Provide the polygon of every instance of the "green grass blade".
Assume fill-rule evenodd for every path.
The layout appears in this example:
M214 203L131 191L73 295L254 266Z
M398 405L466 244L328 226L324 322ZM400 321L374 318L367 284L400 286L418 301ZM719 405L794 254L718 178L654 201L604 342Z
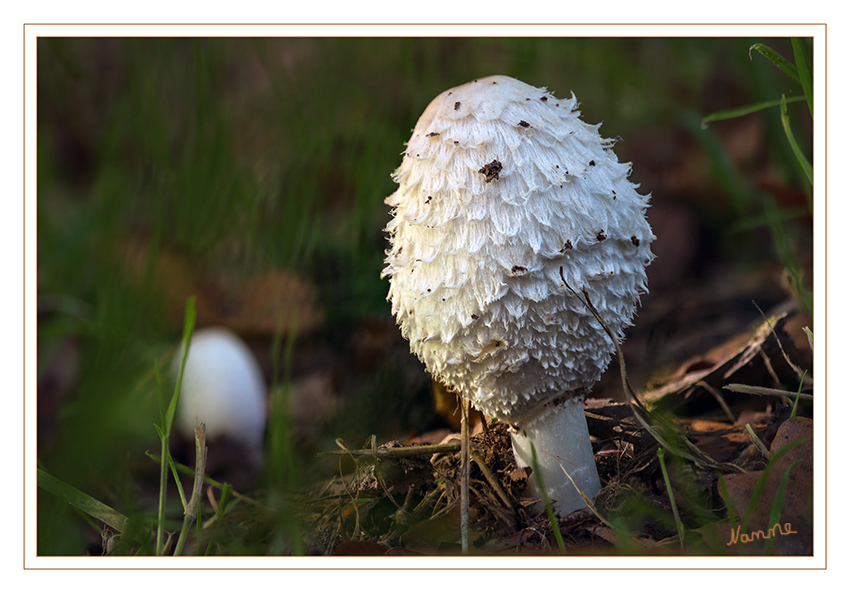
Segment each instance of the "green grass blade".
M532 461L532 474L535 478L536 485L545 505L547 515L554 533L555 538L560 552L566 554L566 548L554 512L551 500L548 495L545 486L541 473L539 469L539 465L536 450L533 442L531 443Z
M63 481L59 479L38 467L37 472L38 486L51 493L94 518L122 533L129 527L129 519L124 515Z
M186 303L184 329L182 344L182 353L175 390L166 412L166 416L163 423L166 435L170 435L180 391L185 364L190 344L196 318L195 301L195 297L189 297Z
M796 416L797 409L805 379L805 377L808 371L804 371L803 375L800 380L797 393L797 397L794 402L791 412L790 417L793 418Z
M184 510L188 504L182 484L179 478L179 473L175 463L169 451L167 453L167 462L171 470L175 483L177 487L179 496Z
M216 520L219 524L224 518L231 499L232 487L229 483L224 483L221 490L221 493L216 514Z
M767 101L731 109L719 111L706 116L702 121L702 128L705 129L710 122L725 120L740 117L766 109L782 105L782 99L777 100ZM806 100L806 97L801 95L786 97L786 102L797 102Z
M154 360L154 371L158 408L160 415L160 423L165 427L166 407L163 394L161 377L158 360ZM162 434L160 434L160 438L162 438Z
M775 466L777 460L793 449L813 439L809 436L791 442L782 447L773 454L757 483L753 491L753 493L742 520L742 531L746 532L752 515L756 508L771 472Z
M749 47L750 57L752 57L752 50L754 49L763 55L783 72L797 82L800 82L800 78L797 67L779 54L764 44L759 43Z
M813 76L810 64L801 40L798 38L792 38L792 45L797 69L799 76L799 81L802 87L809 109L811 115L813 116Z
M168 456L168 435L166 431L158 425L154 424L160 443L161 454L160 457L160 484L158 500L156 532L156 538L155 553L157 556L161 555L164 539L164 528L165 516L167 468L166 460ZM154 366L156 381L157 397L159 404L161 424L166 425L166 409L164 405L164 399L162 391L162 385L157 361L154 361Z
M169 449L168 445L169 441L168 434L163 432L157 426L157 431L160 436L161 457L160 468L160 485L158 501L157 523L156 550L156 556L162 555L164 543L165 525L165 513L167 486L167 460L169 456Z
M717 134L710 129L701 126L697 114L687 114L681 121L681 125L686 128L701 145L710 158L712 174L721 187L735 213L734 219L740 219L750 210L748 203L750 199L749 193L731 157Z
M813 171L812 166L801 150L790 127L790 120L787 113L787 101L784 94L781 100L781 119L782 125L791 148L810 184L813 185Z
M767 194L761 194L760 197L777 253L788 275L788 279L795 298L799 303L811 315L813 311L813 299L811 291L806 283L804 275L801 270L794 247L789 234L787 225L783 221L782 213L778 209L774 197Z
M181 474L191 477L195 475L194 469L174 461L172 457L172 462L177 471ZM223 490L229 484L220 482L208 476L204 476L204 483ZM236 498L247 501L253 504L257 504L256 501L232 490L231 486L231 494ZM161 463L161 456L146 450L145 455L156 463Z
M657 453L663 477L671 504L673 514L676 525L680 543L680 549L684 552L685 538L685 532L684 527L679 515L672 487L664 460L664 448L658 448Z
M163 425L162 429L157 428L161 443L160 476L160 485L157 521L156 556L162 555L164 543L164 530L168 467L170 466L177 484L184 507L186 503L182 487L177 477L177 472L170 455L169 442L171 429L175 415L181 387L183 373L196 317L195 304L195 297L188 297L186 304L181 360L176 383L174 393L162 419ZM157 369L157 388L161 392L161 386ZM158 395L158 399L162 400L162 396Z
M787 485L791 471L803 461L798 459L790 464L784 473L777 489L771 509L767 525L767 529L771 529L780 522L782 508L784 504ZM768 555L776 539L768 539L765 543L765 554Z
M786 224L794 220L803 218L811 213L808 207L799 207L797 208L784 208L782 209L774 208L772 212L766 212L759 214L754 214L743 219L730 223L727 229L727 233L731 235L737 233L749 232L778 223Z
M784 503L787 486L791 471L803 461L798 459L790 464L784 473L776 492L769 517L768 528L769 528L778 523L781 517L781 511Z
M724 521L728 522L731 532L735 531L734 527L736 524L740 525L740 518L735 513L734 507L731 501L731 497L722 474L718 473L718 491L724 503L727 510L728 518ZM737 547L739 552L743 552L743 544L739 539L737 542Z
M718 479L718 491L726 506L728 514L728 522L732 525L739 522L739 518L735 515L734 508L731 502L731 498L724 480L723 475L718 473L717 475Z

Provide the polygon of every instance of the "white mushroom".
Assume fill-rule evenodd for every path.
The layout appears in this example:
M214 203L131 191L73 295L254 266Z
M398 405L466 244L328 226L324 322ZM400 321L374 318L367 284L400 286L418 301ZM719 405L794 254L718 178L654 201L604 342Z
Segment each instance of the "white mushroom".
M481 411L515 426L514 453L520 466L531 466L530 442L534 442L547 492L562 516L585 506L564 469L590 499L601 488L583 410L584 397L608 365L615 346L580 297L583 290L619 340L634 316L640 293L646 292L645 268L653 258L649 245L655 238L645 217L648 201L628 179L630 164L619 162L611 149L615 141L601 138L597 127L580 121L576 98L559 99L549 92L505 76L490 76L445 91L432 101L416 124L400 165L393 176L399 187L386 201L394 215L387 228L391 245L382 275L390 277L389 299L401 331L430 373Z
M191 341L185 365L177 411L177 427L180 434L190 442L194 440L194 429L197 421L206 425L206 437L210 441L224 437L243 446L252 457L246 461L257 467L261 459L266 418L266 389L263 375L253 354L247 345L236 335L224 328L207 328L195 332ZM173 365L179 365L179 351Z

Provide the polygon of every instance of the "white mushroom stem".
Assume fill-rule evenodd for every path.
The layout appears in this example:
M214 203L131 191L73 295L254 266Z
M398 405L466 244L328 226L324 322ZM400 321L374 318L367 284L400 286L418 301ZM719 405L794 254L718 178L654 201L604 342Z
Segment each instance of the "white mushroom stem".
M563 516L586 506L576 487L592 500L601 487L583 409L581 398L574 398L538 417L517 427L511 436L515 458L519 467L533 467L532 442L536 451L539 476L532 475L529 479L529 488L532 494L542 498L537 486L538 476L543 482L546 495L552 502L557 513Z

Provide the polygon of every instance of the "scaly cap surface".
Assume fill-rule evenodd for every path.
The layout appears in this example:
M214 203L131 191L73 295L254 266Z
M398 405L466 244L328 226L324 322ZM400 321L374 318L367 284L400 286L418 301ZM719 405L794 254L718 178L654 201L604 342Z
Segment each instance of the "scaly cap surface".
M443 92L430 103L416 125L399 168L392 174L399 187L385 202L392 207L393 218L386 228L391 244L382 276L390 276L389 300L402 332L431 374L470 400L482 412L515 424L529 419L558 398L583 395L598 380L615 349L590 311L564 287L559 270L575 291L587 290L594 305L620 340L633 316L641 293L646 291L645 267L653 260L649 245L655 238L644 216L649 202L628 179L631 165L619 162L611 149L615 141L601 138L597 127L580 121L575 96L560 100L547 91L504 76L490 76Z

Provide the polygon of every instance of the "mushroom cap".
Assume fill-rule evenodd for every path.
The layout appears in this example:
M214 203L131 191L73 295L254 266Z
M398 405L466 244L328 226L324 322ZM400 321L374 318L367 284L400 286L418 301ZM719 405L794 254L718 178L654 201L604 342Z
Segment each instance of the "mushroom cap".
M580 121L575 96L560 100L547 91L505 76L490 76L444 91L429 104L414 128L401 164L392 176L399 187L386 201L394 216L386 228L390 243L382 276L390 276L389 301L405 339L433 376L465 397L480 411L510 423L522 423L567 397L583 396L604 372L615 346L583 302L565 287L560 274L578 295L584 290L619 341L632 319L641 293L646 292L645 268L653 258L649 245L655 238L645 217L648 201L628 179L631 164L619 162L611 149L615 141L600 137L598 127Z
M180 434L189 441L194 440L195 422L204 423L206 427L206 437L210 440L225 437L253 449L262 449L266 418L266 388L261 369L249 347L237 336L227 329L214 327L196 331L192 337L186 360L178 402L177 425ZM181 352L177 352L174 362L175 369L179 369Z

